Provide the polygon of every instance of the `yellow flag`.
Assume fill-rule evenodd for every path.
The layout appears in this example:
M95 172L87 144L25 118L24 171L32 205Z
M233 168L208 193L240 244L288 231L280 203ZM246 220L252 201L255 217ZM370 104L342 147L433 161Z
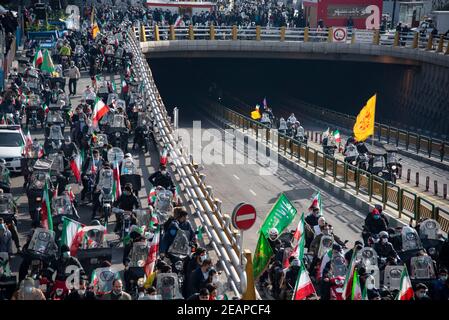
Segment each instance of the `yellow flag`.
M157 272L152 272L147 278L144 284L144 288L147 289L151 287L152 286L157 274L155 273Z
M97 35L100 30L99 31L99 27L97 23L95 23L92 29L92 35L93 39L95 39Z
M354 136L357 141L362 141L366 140L369 136L374 135L375 112L376 100L376 94L369 99L367 103L362 109L358 115L353 129L354 133Z
M260 112L257 110L253 111L251 113L251 118L255 120L257 120L261 118Z

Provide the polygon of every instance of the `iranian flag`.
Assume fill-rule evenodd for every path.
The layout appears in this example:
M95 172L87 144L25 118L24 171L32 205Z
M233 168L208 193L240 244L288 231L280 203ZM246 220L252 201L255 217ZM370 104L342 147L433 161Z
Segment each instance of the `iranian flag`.
M123 79L121 83L122 89L122 94L124 94L128 93L128 85L126 81L126 80Z
M150 191L148 198L148 201L149 205L153 205L155 202L157 198L157 191L156 187L153 187Z
M93 154L93 152L91 149L91 159L92 163L91 170L92 174L96 174L97 169L95 165Z
M157 258L159 250L160 236L159 228L158 228L155 233L153 238L151 242L149 251L144 267L145 273L148 278L154 271L155 265Z
M26 145L27 147L31 146L33 142L29 129L28 128L27 133L25 137Z
M333 133L334 138L336 143L340 143L341 142L341 138L339 130L335 130Z
M98 127L98 123L104 115L106 115L109 111L109 107L99 98L97 98L94 108L92 117L92 121L93 127Z
M47 104L44 103L42 106L43 109L45 113L48 113L49 112L49 108L48 108Z
M332 255L332 249L329 249L326 254L322 257L322 259L319 271L318 270L317 281L321 280L323 273L325 267L328 262L331 261Z
M301 264L299 273L294 290L294 294L293 295L292 300L303 300L307 298L309 296L316 293L316 292L310 278L308 273L303 264Z
M299 221L295 232L293 237L294 237L295 240L299 241L299 240L304 233L305 227L304 213L303 212Z
M411 282L407 272L407 268L405 266L404 268L401 275L400 286L399 292L396 298L396 300L412 300L414 296L414 292L412 288Z
M71 160L70 165L71 169L73 172L77 182L80 183L81 181L81 173L82 163L82 159L80 154L78 154L75 158Z
M312 203L309 208L309 211L312 211L314 207L315 208L319 208L319 214L322 215L322 205L321 196L320 192L317 192L313 198L312 201Z
M182 21L182 16L180 15L179 14L174 24L174 27L178 27L181 23Z
M292 257L293 256L299 259L301 264L303 258L305 242L305 234L304 230L305 226L304 213L302 213L301 217L298 223L298 225L294 234L293 237L297 242L296 246L295 247L290 253L287 259L284 260L283 264L284 268L288 268L290 264L289 261L291 256Z
M352 283L351 298L351 300L363 300L362 293L359 276L357 270L358 269L355 269Z
M167 165L168 151L167 147L164 147L162 154L160 158L160 165L166 166Z
M72 247L72 244L76 236L80 229L84 226L80 223L74 220L70 219L66 217L63 217L63 227L61 237L61 245L65 244L66 245L70 248Z
M40 49L35 53L33 61L33 66L34 68L38 68L43 62L43 54L41 49Z
M114 177L113 185L113 189L112 189L114 200L115 201L119 198L122 192L121 193L120 177L119 166L117 162L113 170L113 179Z
M355 268L356 263L355 262L356 253L354 250L353 253L348 269L343 287L342 299L345 300L349 299L351 295L352 289L352 284L354 276Z
M41 223L43 227L44 228L48 230L53 230L53 224L51 211L50 200L50 195L48 185L46 180L43 195L41 211Z

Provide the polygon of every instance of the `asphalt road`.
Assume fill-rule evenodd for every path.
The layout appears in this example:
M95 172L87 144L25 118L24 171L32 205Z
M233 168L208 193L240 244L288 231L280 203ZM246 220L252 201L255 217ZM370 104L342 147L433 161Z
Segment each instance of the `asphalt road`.
M226 164L224 152L228 152L225 147L214 149L212 153L223 161L213 164L204 165L202 173L206 174L206 184L214 186L214 195L222 201L222 211L230 215L236 204L240 202L247 202L255 206L257 213L257 218L254 226L244 233L244 247L254 251L258 238L258 231L265 218L281 193L285 194L294 204L299 213L288 229L295 229L301 213L305 212L307 216L313 194L317 191L321 192L324 211L324 216L328 222L334 226L334 233L344 240L350 240L348 246L351 247L355 240L360 239L363 222L366 214L359 211L340 200L330 195L312 184L293 170L281 164L273 175L260 175L259 170L261 166L257 163L249 164L247 160L244 164ZM214 139L221 141L225 138L220 127L196 112L194 105L180 109L180 127L192 133L192 121L201 120L201 129L217 129L210 132ZM251 156L252 147L248 146L247 153ZM193 150L193 137L190 141L190 150ZM241 147L235 154L242 156ZM203 142L203 146L208 144Z

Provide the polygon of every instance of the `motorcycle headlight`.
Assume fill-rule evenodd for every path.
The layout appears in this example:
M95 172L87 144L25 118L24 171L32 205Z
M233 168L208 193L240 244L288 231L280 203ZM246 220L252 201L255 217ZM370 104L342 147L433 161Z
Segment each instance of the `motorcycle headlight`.
M183 262L181 261L179 261L175 263L175 268L177 271L181 271L183 268Z
M116 132L115 135L116 137L120 137L120 132Z
M58 226L58 230L61 231L63 230L63 224L59 224Z
M384 174L381 172L379 172L378 175L380 177Z
M394 165L390 168L393 170L396 170L397 166L396 168L396 165Z
M37 197L36 200L37 202L38 200L38 202L42 200L41 197Z
M352 161L352 163L351 161L352 165L356 165L356 161Z

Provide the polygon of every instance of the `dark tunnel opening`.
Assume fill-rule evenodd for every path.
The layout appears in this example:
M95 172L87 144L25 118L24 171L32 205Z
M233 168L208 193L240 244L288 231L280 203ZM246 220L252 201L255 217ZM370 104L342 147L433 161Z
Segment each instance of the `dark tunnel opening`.
M209 86L214 82L225 91L231 93L249 105L261 104L265 96L276 114L276 108L286 97L290 97L347 114L355 116L373 94L377 93L376 121L381 123L434 131L443 134L445 129L440 130L418 119L416 113L404 111L404 106L398 107L403 96L411 94L412 78L420 72L419 68L414 66L360 62L305 60L245 59L228 59L208 58L178 59L168 58L149 60L150 65L157 85L168 109L173 106L194 107L194 97L207 94Z

